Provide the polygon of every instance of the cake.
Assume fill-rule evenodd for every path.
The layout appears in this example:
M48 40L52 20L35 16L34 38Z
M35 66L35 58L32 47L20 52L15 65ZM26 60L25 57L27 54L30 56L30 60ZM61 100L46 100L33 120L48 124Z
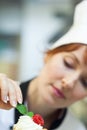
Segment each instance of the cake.
M14 125L13 130L42 130L43 128L44 127L40 124L35 123L32 118L26 115L22 116L21 115L17 123L15 124Z
M44 121L42 117L40 116L42 115L36 114L32 114L32 112L26 112L26 108L24 111L24 105L19 105L16 107L18 111L19 111L23 114L23 115L19 117L18 121L15 125L14 123L13 130L42 130L43 129ZM25 114L22 113L27 113Z
M43 121L40 115L36 114L36 115L32 117L32 118L26 115L20 116L19 120L18 121L16 124L14 124L13 130L42 130L43 128L42 124L43 126Z

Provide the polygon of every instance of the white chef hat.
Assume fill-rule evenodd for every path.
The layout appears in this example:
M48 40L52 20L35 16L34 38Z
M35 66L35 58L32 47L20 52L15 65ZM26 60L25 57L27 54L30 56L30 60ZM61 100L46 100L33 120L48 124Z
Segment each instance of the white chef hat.
M87 45L87 0L84 0L77 5L76 6L74 16L73 24L67 33L61 38L57 41L51 46L51 50L61 46L64 45L65 45L73 43L82 43Z

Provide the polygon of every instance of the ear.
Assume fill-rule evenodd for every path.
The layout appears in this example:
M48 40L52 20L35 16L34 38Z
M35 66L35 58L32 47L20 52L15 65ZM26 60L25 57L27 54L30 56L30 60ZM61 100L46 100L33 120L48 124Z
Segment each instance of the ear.
M45 53L44 59L44 63L47 63L48 59L49 61L49 56L46 54Z
M50 60L51 56L52 55L45 54L44 59L44 63L46 63Z

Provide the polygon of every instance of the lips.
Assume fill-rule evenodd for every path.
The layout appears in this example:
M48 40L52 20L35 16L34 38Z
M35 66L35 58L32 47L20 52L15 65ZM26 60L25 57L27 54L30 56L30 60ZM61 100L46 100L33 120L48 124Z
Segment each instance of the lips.
M53 85L52 85L54 93L56 96L61 98L65 98L64 94L56 87Z

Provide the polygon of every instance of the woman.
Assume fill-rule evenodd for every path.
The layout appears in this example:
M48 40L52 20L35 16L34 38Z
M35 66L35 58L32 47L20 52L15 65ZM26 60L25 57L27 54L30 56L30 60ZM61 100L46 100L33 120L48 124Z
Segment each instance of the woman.
M85 30L85 25L87 28L87 17L85 17L85 12L87 12L87 1L83 1L77 7L76 6L74 23L72 27L67 34L54 44L49 51L46 52L44 60L44 65L40 73L37 77L35 77L27 82L23 83L20 85L23 95L23 103L27 103L27 108L28 106L29 111L33 111L34 113L38 113L42 115L45 121L45 125L44 127L50 130L54 129L61 130L67 129L68 130L85 130L85 127L72 115L68 112L67 107L76 102L86 97L87 95L87 38L85 35L87 34L87 30ZM0 103L3 105L1 107L7 109L13 107L11 106L16 106L17 102L21 103L22 101L21 91L15 82L7 78L2 75L1 78L1 99ZM16 110L16 120L17 122L19 116L19 114ZM80 10L82 14L82 18L80 14L80 17L83 19L79 19L78 15ZM7 102L7 96L8 94L8 98L9 102Z

